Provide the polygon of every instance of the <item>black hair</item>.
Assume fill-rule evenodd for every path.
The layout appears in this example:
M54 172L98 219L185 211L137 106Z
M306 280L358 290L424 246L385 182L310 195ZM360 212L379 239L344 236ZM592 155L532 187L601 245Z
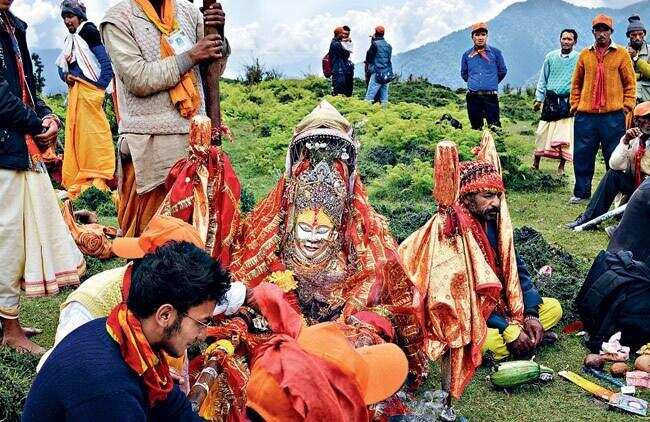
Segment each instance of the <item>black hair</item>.
M575 29L567 28L568 29L563 29L560 34L560 39L564 33L569 33L573 34L574 38L574 42L576 42L577 44L578 38L578 34L576 30Z
M345 31L350 32L351 32L351 30L349 26L345 25L342 27Z
M170 304L180 313L185 313L191 308L210 300L221 302L230 286L230 277L217 260L213 259L207 252L188 242L169 242L146 255L142 259L134 261L131 285L127 301L128 308L139 318L147 318L156 312L159 307L165 304Z

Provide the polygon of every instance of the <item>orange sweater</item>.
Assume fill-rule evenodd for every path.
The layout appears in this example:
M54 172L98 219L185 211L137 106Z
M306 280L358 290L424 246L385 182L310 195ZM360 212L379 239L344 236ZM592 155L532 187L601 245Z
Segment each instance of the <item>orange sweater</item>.
M612 43L604 58L605 68L605 90L606 104L604 108L598 109L592 109L592 101L597 69L597 58L593 46L584 49L580 54L573 76L570 102L572 112L597 113L605 113L623 110L627 112L631 111L636 104L636 78L629 54L626 49Z

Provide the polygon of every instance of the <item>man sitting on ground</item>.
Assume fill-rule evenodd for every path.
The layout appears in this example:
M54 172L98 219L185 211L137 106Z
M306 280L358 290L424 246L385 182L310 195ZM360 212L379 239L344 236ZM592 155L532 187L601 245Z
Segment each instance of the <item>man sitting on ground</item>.
M400 244L399 252L408 273L427 298L425 321L428 340L425 349L430 359L435 361L444 356L443 367L447 373L443 377L443 389L448 389L453 397L459 398L482 360L483 353L490 350L496 359L502 359L512 354L517 357L530 355L543 341L552 343L557 336L545 333L560 321L562 314L561 304L554 298L542 298L536 289L522 259L515 253L512 227L506 202L498 157L492 136L487 132L476 160L459 164L457 146L451 141L439 142L436 153L434 194L438 207L437 213L421 228Z
M650 173L650 149L646 149L650 138L650 101L636 105L634 112L634 127L628 129L611 156L609 163L610 168L601 181L585 212L574 221L565 226L572 229L606 213L619 193L631 195L635 190Z
M48 351L41 359L37 367L38 373L54 348L69 334L82 325L97 318L107 317L115 306L119 305L122 299L122 281L124 276L131 264L108 270L95 275L87 280L78 288L70 294L62 305L53 348ZM155 215L139 238L118 238L113 242L112 250L119 257L127 259L139 259L147 253L154 251L160 246L172 241L181 241L188 242L202 249L206 249L196 229L191 225L177 218ZM226 295L224 304L216 307L214 314L220 314L233 315L246 301L247 290L243 283L233 282ZM189 388L187 384L187 372L184 368L185 361L183 359L170 361L173 376L178 375L177 380L181 383L181 387L186 393Z
M123 302L113 309L107 318L101 318L87 323L67 336L54 350L36 378L28 395L22 417L22 421L83 421L87 420L134 421L154 420L177 421L203 420L193 413L189 401L172 380L167 362L162 352L179 359L191 344L204 335L205 329L210 324L215 306L223 301L230 284L229 275L206 252L188 242L175 242L163 245L134 263L124 276Z

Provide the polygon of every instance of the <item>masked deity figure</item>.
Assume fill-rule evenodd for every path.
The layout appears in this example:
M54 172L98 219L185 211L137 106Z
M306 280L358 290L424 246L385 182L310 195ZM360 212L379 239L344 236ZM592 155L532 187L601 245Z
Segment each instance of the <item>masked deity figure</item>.
M280 286L308 324L336 320L354 328L354 343L376 343L382 339L400 343L411 358L411 370L422 374L424 365L419 358L421 343L418 319L419 295L403 269L397 251L397 244L391 236L384 218L372 209L356 169L359 146L350 123L325 100L296 126L286 159L286 171L272 192L249 215L242 225L239 249L235 251L231 268L234 278L252 287L266 281Z

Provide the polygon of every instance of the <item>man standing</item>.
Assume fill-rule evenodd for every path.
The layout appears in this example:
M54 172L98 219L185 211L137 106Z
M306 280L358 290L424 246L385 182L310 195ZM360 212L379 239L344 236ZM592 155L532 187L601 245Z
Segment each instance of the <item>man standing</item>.
M37 94L30 56L26 41L26 24L9 12L13 0L0 0L0 201L3 205L0 209L0 261L2 265L0 276L0 322L2 326L2 345L38 355L43 353L44 349L27 338L18 321L21 282L24 286L27 297L34 297L58 293L59 287L79 284L79 271L84 269L84 261L64 222L41 155L55 143L60 121Z
M607 212L618 194L631 195L650 173L650 101L636 105L633 114L634 127L628 129L611 155L609 162L610 168L600 182L594 195L591 199L585 212L574 221L565 226L572 229L593 219Z
M637 80L637 91L636 96L638 102L650 101L650 64L648 61L650 53L645 38L646 34L646 30L639 16L635 15L628 18L629 23L626 34L629 40L627 49L633 62Z
M572 161L573 127L573 118L570 114L569 97L571 86L571 80L578 57L578 53L573 50L578 38L577 32L572 29L566 29L561 32L560 39L561 49L548 53L543 64L537 86L534 108L536 111L543 110L536 134L536 144L533 167L538 170L541 157L559 159L558 174L563 174L566 161Z
M68 84L69 88L67 103L65 147L61 182L73 199L90 185L103 190L108 190L106 182L112 180L115 172L115 155L110 127L103 109L105 92L113 77L113 73L110 60L102 43L99 32L93 23L87 20L85 5L78 0L64 0L61 5L61 15L69 33L65 40L64 47L56 62L61 79Z
M391 59L392 55L392 46L384 40L385 30L383 26L377 26L371 41L371 45L366 55L366 62L368 65L368 71L370 75L369 82L365 99L372 103L378 94L381 102L382 106L386 106L388 101L389 89L389 83L393 76L393 72Z
M613 21L611 17L599 13L592 21L593 32L595 43L581 52L576 67L573 77L571 95L571 112L575 114L574 137L574 172L576 181L570 203L577 204L587 201L591 195L591 185L594 172L596 154L600 144L608 170L610 157L618 142L625 132L625 113L631 112L636 102L636 80L630 57L626 49L615 44L611 39L613 28Z
M349 36L349 32L342 27L337 27L334 31L334 37L331 42L329 50L329 55L332 67L332 85L333 95L343 95L349 97L352 95L353 87L354 67L353 63L349 60L352 50L352 45Z
M189 401L172 379L168 362L163 352L174 358L182 358L187 347L203 336L212 319L215 306L222 301L230 284L228 274L206 252L188 242L172 242L159 247L135 263L125 273L122 286L122 302L112 310L107 318L100 318L86 323L65 337L54 350L36 377L26 400L21 421L87 421L95 419L117 421L204 421L193 412Z
M501 126L498 96L498 85L505 77L507 73L507 68L500 50L487 45L488 35L488 28L486 23L481 22L473 25L470 30L474 46L463 54L461 61L461 76L466 83L468 91L466 96L468 116L473 129L481 130L485 119L488 125Z
M199 64L218 60L221 65L221 73L225 67L224 45L219 34L204 36L204 26L215 27L222 34L225 16L219 3L203 11L203 17L197 7L187 1L161 0L123 0L108 10L99 28L115 69L119 114L119 177L120 181L118 215L119 224L125 236L138 236L158 208L166 194L164 181L172 165L186 154L190 120L196 114L205 114L204 97Z

